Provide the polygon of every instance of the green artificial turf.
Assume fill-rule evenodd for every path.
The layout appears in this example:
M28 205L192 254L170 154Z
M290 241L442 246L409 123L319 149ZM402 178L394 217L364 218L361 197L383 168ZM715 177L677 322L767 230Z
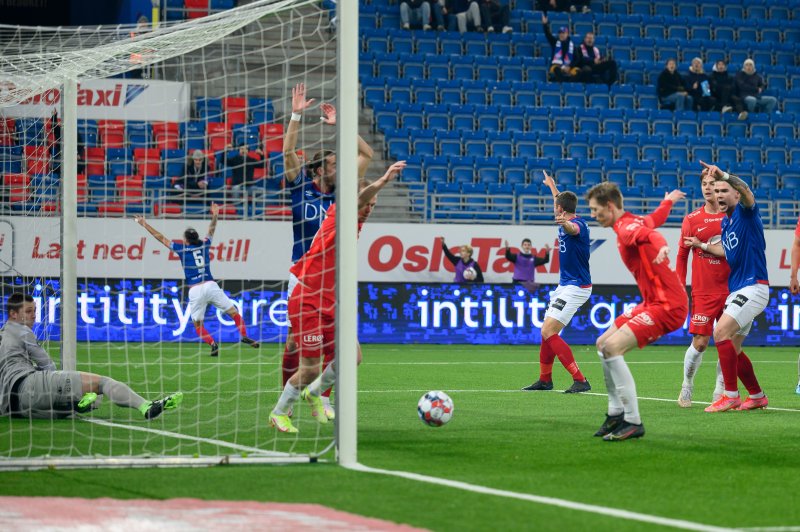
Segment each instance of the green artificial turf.
M518 389L536 379L538 351L535 347L365 345L359 376L359 461L367 466L422 474L488 487L724 527L787 527L800 525L800 505L796 504L800 463L797 440L800 423L800 396L795 395L797 350L789 348L746 348L772 407L787 409L707 415L700 403L689 409L678 408L675 401L680 388L684 347L651 346L628 356L641 400L640 407L647 434L642 440L609 444L591 436L605 417L606 400L601 368L593 347L575 346L575 356L593 387L591 394L567 395L556 392L522 392ZM71 470L2 473L0 493L7 495L47 495L160 499L174 497L319 503L350 512L437 530L533 529L583 529L646 530L654 525L574 510L339 468L331 463L282 466L233 466L197 469ZM235 346L225 348L219 360L163 343L155 354L140 350L131 353L119 345L92 347L90 369L150 390L185 391L184 405L149 425L123 409L105 404L90 417L282 452L319 451L331 439L332 426L318 427L302 406L296 416L302 436L276 435L265 419L277 395L279 349L266 347L259 352ZM50 454L143 453L178 455L236 453L227 447L102 426L83 421L34 422L0 418L0 455L34 456L49 448ZM442 428L425 427L416 417L416 402L425 391L442 388L455 400L453 422ZM712 348L696 379L695 401L709 402L713 386L716 352ZM572 380L557 363L554 371L555 389L565 389Z

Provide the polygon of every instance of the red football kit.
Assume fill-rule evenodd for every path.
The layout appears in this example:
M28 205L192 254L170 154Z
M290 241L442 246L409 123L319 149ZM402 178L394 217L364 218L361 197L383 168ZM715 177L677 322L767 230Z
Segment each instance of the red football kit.
M623 262L634 276L643 299L642 303L615 319L615 324L618 328L627 324L635 335L640 348L655 341L663 335L678 329L683 325L688 307L686 292L676 273L670 269L668 259L657 265L653 262L660 249L668 244L663 236L653 228L658 221L664 222L660 217L654 219L652 215L642 217L627 212L612 226L617 236L617 244ZM665 204L671 208L671 202L663 202L657 212L660 213Z
M712 336L714 323L722 314L728 294L728 280L730 269L724 257L717 257L698 248L692 248L684 245L684 238L693 236L704 242L708 242L712 237L721 235L721 221L726 217L724 213L710 214L705 211L705 207L701 207L686 216L683 220L676 264L676 271L681 282L685 285L686 281L689 255L693 255L692 264L692 300L689 333Z
M289 299L288 314L295 340L303 357L320 357L324 355L333 355L335 348L336 262L336 208L335 204L328 208L326 218L322 223L309 249L290 269L299 281ZM358 223L359 234L364 223Z

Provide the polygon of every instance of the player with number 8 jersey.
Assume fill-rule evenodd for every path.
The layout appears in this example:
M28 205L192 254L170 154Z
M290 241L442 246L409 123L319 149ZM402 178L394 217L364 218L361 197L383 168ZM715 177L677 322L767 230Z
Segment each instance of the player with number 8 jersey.
M200 240L197 231L192 228L186 228L182 242L172 242L147 223L144 216L136 216L135 221L142 226L161 243L179 256L184 271L186 284L189 288L189 310L198 336L211 347L211 356L218 356L219 349L218 345L203 324L205 312L209 304L225 312L234 322L241 336L241 342L256 348L260 347L258 342L249 338L242 318L233 302L224 292L213 278L210 271L210 248L219 213L219 205L211 204L212 217L205 240Z

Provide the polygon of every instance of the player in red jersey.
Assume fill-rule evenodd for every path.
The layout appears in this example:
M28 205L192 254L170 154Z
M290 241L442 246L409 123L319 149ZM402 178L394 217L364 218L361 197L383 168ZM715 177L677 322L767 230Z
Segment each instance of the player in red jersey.
M683 381L678 400L679 407L688 408L692 406L693 380L702 361L703 353L707 349L715 321L719 319L723 312L728 294L728 279L730 270L724 257L717 257L701 249L701 244L720 239L722 219L726 216L719 209L714 192L715 179L704 170L701 174L701 190L705 201L704 205L686 216L683 220L676 264L676 271L682 283L686 283L689 254L693 255L692 266L692 281L691 288L692 296L689 331L693 336L692 342L685 352ZM721 372L718 371L718 385L714 393L714 401L723 393L724 387L721 381Z
M602 227L612 227L617 235L617 244L623 262L634 276L642 296L643 302L616 318L613 325L598 338L596 344L603 366L605 380L608 391L608 411L605 421L595 434L607 441L617 441L642 437L645 432L639 413L635 382L623 355L637 346L641 348L683 325L688 306L686 292L676 273L669 266L669 248L663 236L653 228L666 217L662 211L671 209L672 200L666 198L655 215L637 216L623 210L623 197L617 185L608 181L592 187L586 194L591 215Z
M287 382L279 399L269 416L270 424L282 432L298 432L287 414L299 397L303 397L311 406L312 415L321 424L328 422L320 395L322 391L331 387L335 381L335 361L331 363L320 373L320 363L323 356L333 356L335 351L336 270L336 204L328 208L327 214L309 249L289 270L299 279L290 297L288 311L292 331L300 353L300 368ZM378 192L398 175L405 166L405 160L392 164L385 174L373 183L361 182L358 200L358 233L375 207ZM361 354L360 346L357 355L360 364Z
M795 230L791 254L790 292L794 295L800 294L800 284L798 281L798 270L800 267L800 219L799 219ZM800 395L800 356L798 359L798 383L796 389L796 394Z

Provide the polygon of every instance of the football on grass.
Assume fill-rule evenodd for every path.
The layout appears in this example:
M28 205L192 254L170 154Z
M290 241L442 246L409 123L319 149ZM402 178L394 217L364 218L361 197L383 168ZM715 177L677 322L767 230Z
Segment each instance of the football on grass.
M449 422L453 416L454 408L452 399L445 393L441 391L430 391L421 397L418 403L418 414L422 422L433 427L439 427Z

